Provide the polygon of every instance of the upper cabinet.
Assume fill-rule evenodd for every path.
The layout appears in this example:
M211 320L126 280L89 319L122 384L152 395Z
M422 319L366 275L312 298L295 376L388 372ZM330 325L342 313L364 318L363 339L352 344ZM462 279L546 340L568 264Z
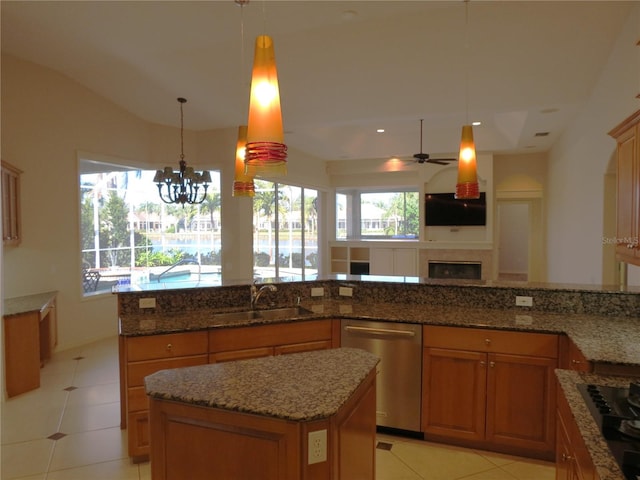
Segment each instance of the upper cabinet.
M2 189L2 223L3 245L19 245L21 238L20 199L20 175L23 171L2 160L1 165Z
M638 142L640 138L640 109L608 133L617 140L617 218L616 255L618 260L640 266L640 148Z

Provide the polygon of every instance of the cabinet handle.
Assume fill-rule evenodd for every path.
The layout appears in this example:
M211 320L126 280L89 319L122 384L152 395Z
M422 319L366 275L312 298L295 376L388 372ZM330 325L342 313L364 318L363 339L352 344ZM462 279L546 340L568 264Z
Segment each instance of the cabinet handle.
M168 345L167 343L166 349L167 351L171 351L172 349L172 345L170 342Z
M490 361L489 364L489 365L491 368L495 367L495 363L494 361Z
M480 364L482 367L486 366L486 362L484 361L480 361Z
M573 457L572 456L565 453L563 453L562 456L562 460L566 462L568 461L572 461L573 459Z
M573 359L572 358L571 363L575 365L580 364L582 364L582 362L578 360Z
M485 344L485 345L489 346L491 343L491 339L487 338L484 340Z

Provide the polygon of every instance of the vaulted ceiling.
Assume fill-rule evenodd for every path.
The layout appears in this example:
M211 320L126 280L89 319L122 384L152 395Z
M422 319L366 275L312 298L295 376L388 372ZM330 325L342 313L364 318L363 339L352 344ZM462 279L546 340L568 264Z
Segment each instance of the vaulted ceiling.
M436 155L456 152L462 123L478 119L483 124L474 129L478 151L505 153L547 151L587 99L633 6L631 2L601 1L414 1L252 1L241 8L232 1L1 1L1 51L55 69L149 122L179 126L178 96L186 97L185 128L196 130L227 128L246 123L250 74L255 36L266 33L274 38L285 129L285 144L326 160L408 157L419 151L420 119L424 118L424 150Z

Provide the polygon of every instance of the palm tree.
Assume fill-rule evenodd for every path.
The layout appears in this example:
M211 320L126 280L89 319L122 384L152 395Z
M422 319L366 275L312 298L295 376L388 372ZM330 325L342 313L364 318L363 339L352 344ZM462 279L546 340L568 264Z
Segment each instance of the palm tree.
M214 215L216 211L220 210L221 206L221 196L219 192L211 192L206 198L202 205L202 212L209 212L212 228L215 231L215 226Z

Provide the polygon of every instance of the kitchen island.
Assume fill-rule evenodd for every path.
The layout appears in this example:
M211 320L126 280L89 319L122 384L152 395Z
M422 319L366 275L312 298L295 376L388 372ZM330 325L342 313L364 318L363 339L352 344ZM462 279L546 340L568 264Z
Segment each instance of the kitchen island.
M375 465L375 384L377 357L359 349L340 348L327 350L268 357L159 371L145 378L145 388L150 401L151 464L153 480L190 478L290 480L351 479L374 479Z

